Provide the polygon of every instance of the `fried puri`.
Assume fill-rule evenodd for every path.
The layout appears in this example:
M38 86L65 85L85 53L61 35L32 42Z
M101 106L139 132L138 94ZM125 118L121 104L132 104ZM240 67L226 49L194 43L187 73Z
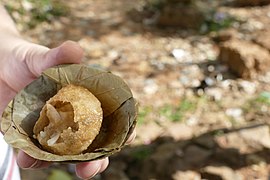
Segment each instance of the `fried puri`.
M52 153L60 155L75 155L81 153L88 148L95 138L99 132L101 127L102 119L103 115L101 105L98 99L87 89L83 87L79 86L71 85L67 85L58 91L58 93L47 101L40 113L40 116L35 125L33 130L34 136L38 141L44 149Z

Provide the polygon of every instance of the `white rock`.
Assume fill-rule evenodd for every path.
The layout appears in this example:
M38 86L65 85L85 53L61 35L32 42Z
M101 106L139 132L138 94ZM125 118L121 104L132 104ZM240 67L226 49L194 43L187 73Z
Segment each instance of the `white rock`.
M240 118L242 116L243 112L243 110L239 108L230 108L226 110L225 113L226 115L234 118Z
M158 86L155 81L151 79L147 79L145 82L144 91L145 93L150 95L155 94L158 90Z
M23 8L27 11L31 11L33 8L33 7L32 3L26 0L23 0L22 3Z
M220 86L225 89L227 90L230 89L230 88L232 84L232 80L227 79L225 80L220 82Z
M185 50L181 49L173 49L172 51L172 55L178 60L180 60L184 58L187 54Z
M189 78L185 76L181 76L179 79L182 85L183 83L184 86L188 86L190 83L190 79Z
M220 72L218 75L217 73L216 80L220 82L223 80L223 76Z
M199 120L198 119L197 117L194 116L190 117L190 118L186 120L186 124L190 126L192 126L197 125Z
M215 84L215 80L209 77L206 77L205 79L205 83L209 86L213 86Z
M222 89L216 88L208 88L205 90L205 94L211 98L216 101L220 101L222 98L223 94L221 90Z
M210 72L214 72L215 70L215 66L211 65L207 67L207 70Z
M119 58L119 54L116 50L112 50L108 52L108 58L112 60L114 60L118 58Z
M255 83L253 82L248 81L244 80L243 80L239 82L239 87L245 92L249 94L254 94L256 92L256 88L257 88Z
M200 86L201 83L200 80L196 79L194 79L190 82L190 86L194 88Z

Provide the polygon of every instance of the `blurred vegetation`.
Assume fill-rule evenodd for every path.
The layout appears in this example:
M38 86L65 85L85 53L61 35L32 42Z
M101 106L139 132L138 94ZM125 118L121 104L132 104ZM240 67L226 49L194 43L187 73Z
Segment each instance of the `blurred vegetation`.
M163 106L160 111L160 115L165 117L169 120L173 122L175 122L182 121L185 116L188 112L193 111L195 110L197 106L197 102L195 102L185 98L180 102L178 106L168 105Z
M150 107L143 107L139 109L138 118L137 116L137 121L138 125L141 125L145 123L145 120L147 116L152 110L152 108Z
M201 34L202 33L216 32L221 30L224 29L231 27L236 23L241 23L240 20L239 20L234 17L227 14L223 12L219 12L215 10L211 10L213 11L209 12L205 18L204 22L201 27L200 30Z
M48 178L48 180L71 180L73 179L71 175L64 171L59 169L53 169L51 173Z
M32 28L36 27L39 23L44 22L51 22L57 17L67 15L69 11L68 7L63 3L61 1L53 0L38 0L40 1L32 0L11 0L9 1L4 1L4 4L6 8L11 15L15 22L20 23L27 28Z
M270 107L270 92L264 91L257 96L258 97L253 98L246 103L243 107L243 109L245 113L246 114L254 112L258 115L262 115L269 111Z
M207 99L205 96L200 96L202 97L189 98L185 97L181 100L177 106L173 105L168 105L168 104L161 107L159 111L160 115L173 122L180 122L187 118L190 114L194 114L194 113L199 106L201 106L206 103Z
M267 91L263 92L259 95L260 96L256 98L255 101L255 102L260 103L265 105L270 106L270 92L265 92Z

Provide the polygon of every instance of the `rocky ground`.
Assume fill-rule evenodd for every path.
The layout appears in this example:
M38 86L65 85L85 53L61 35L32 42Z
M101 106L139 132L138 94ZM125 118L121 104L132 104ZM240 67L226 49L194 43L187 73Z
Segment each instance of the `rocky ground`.
M138 0L131 1L116 0L112 3L104 0L83 0L77 1L65 1L65 16L51 17L30 28L26 23L32 21L28 12L32 10L34 5L26 1L18 5L14 0L14 6L22 6L26 12L23 17L15 11L12 12L18 27L26 38L34 42L53 47L68 39L77 41L85 51L84 63L101 67L107 69L120 76L129 84L140 105L137 129L137 138L133 144L125 148L119 153L112 156L109 168L95 179L109 180L148 179L237 179L268 179L270 170L270 136L269 132L270 104L270 65L270 6L268 1L225 1L220 0L210 6L216 9L203 18L199 18L207 11L195 11L185 8L185 16L170 10L170 6L157 11L147 9L144 1ZM73 166L61 165L57 164L48 169L40 171L22 171L23 179L46 179L59 170L66 172L75 179ZM177 16L181 17L181 22L172 20Z

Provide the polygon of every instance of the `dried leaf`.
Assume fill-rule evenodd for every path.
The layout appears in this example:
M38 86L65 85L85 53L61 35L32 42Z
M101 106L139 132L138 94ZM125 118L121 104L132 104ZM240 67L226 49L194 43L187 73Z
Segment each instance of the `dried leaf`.
M91 68L92 67L81 65L73 64L71 65L62 65L51 68L47 70L36 80L21 91L17 95L12 102L6 109L2 121L1 128L4 133L5 140L14 147L21 149L34 158L47 161L87 161L105 157L119 151L132 132L136 124L137 108L137 104L128 86L120 77L116 76L109 72ZM46 101L57 93L59 89L68 84L72 84L85 87L97 97L101 103L104 115L102 125L100 132L91 145L84 153L77 155L56 155L43 150L37 141L33 138L33 127L39 116L39 114Z

